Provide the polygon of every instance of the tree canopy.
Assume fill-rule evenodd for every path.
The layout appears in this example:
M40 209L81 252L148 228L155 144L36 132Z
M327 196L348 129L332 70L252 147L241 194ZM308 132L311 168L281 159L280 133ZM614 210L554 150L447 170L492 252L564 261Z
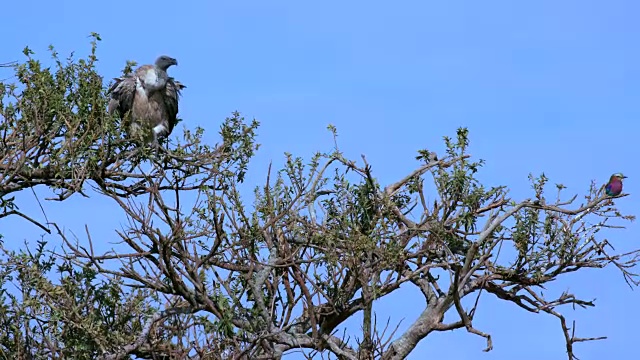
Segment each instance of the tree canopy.
M530 177L532 192L529 199L511 199L507 184L485 185L477 177L484 163L468 154L470 135L464 127L445 139L441 153L423 148L416 153L416 169L390 184L380 184L366 158L347 159L336 141L330 151L316 153L308 160L287 153L285 165L263 175L264 183L251 194L240 190L258 146L256 135L260 124L235 112L221 123L218 144L203 142L204 128L177 128L161 153L128 140L118 118L106 114L108 82L96 70L98 35L93 33L92 50L86 58L61 59L52 46L50 60L41 61L26 47L23 61L4 65L16 75L0 82L0 218L21 217L51 235L24 249L13 249L2 239L0 265L0 355L12 359L70 358L77 359L276 359L302 349L305 356L338 359L404 359L429 334L458 329L486 339L486 351L492 350L492 335L473 325L480 297L493 297L528 312L555 317L570 360L576 357L576 343L600 337L580 337L562 313L570 306L591 307L595 303L568 292L555 297L544 292L544 285L582 270L615 267L632 288L639 284L634 270L639 250L619 254L612 245L624 239L623 224L635 218L617 210L616 201L627 194L609 198L596 180L578 197L542 174ZM72 234L61 224L41 222L22 210L14 194L43 185L53 193L46 201L64 202L74 195L109 199L128 220L110 235L121 243L106 252L96 252L92 233ZM408 286L415 287L423 295L413 300L421 312L404 330L376 315L376 301ZM356 337L345 336L345 321L362 313L361 329ZM601 234L604 229L615 229L609 239ZM129 63L122 72L129 73L135 64Z

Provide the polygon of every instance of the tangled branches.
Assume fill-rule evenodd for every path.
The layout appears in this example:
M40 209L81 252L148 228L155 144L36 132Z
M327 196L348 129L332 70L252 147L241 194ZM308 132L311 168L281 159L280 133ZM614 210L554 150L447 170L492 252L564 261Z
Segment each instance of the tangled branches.
M443 154L420 150L417 169L385 187L379 184L370 163L346 159L337 147L327 154L317 154L307 163L288 154L284 168L266 174L265 183L255 190L252 204L240 189L255 150L256 122L248 123L236 112L221 125L221 143L210 147L202 142L202 129L189 132L156 155L146 150L131 158L131 144L124 140L117 120L105 115L106 99L101 77L94 71L95 45L87 61L60 63L55 74L32 59L15 67L21 87L3 84L0 138L0 197L4 211L0 216L20 215L9 195L41 184L52 188L57 202L90 191L110 200L126 217L128 223L114 233L123 246L97 252L91 232L76 238L54 223L55 235L63 240L63 249L48 253L43 243L34 251L19 253L4 251L0 276L4 296L0 320L7 330L0 332L0 351L15 358L42 357L89 359L163 358L220 359L275 359L301 348L308 357L331 356L341 359L404 359L430 333L461 329L486 339L488 352L493 348L491 335L473 325L480 296L493 296L527 311L558 317L571 360L576 342L601 339L576 337L561 311L564 305L587 307L595 305L569 292L553 298L539 290L543 285L583 269L616 266L630 286L638 286L638 277L633 271L639 252L616 253L602 231L622 228L615 221L634 219L619 212L614 203L626 193L611 199L593 182L582 204L565 196L562 185L550 196L546 176L530 177L534 193L529 199L510 199L506 186L484 187L475 176L484 163L471 160L467 129L459 129L455 139L446 138ZM391 324L379 325L375 301L394 293L402 286L414 286L423 294L421 314L402 333ZM346 337L345 321L362 312L362 333L355 338ZM18 278L20 297L5 290L13 278ZM458 315L456 321L444 322L448 311ZM56 265L60 281L47 277ZM470 311L464 308L465 297L473 305Z

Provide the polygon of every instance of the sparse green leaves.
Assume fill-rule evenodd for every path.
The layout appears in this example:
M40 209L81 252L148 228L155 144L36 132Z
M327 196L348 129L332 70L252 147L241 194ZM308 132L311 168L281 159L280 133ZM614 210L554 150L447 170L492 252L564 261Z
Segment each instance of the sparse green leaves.
M23 52L27 59L12 66L18 83L0 84L0 94L2 126L0 130L0 157L5 165L20 168L11 176L3 177L0 183L0 192L9 193L40 183L47 184L58 191L60 197L65 198L82 188L85 179L94 176L96 171L114 161L109 158L115 155L113 144L122 135L115 121L105 113L107 101L101 76L96 71L96 36L94 33L91 52L87 59L76 60L72 55L62 61L54 47L50 45L51 60L43 61L34 58L35 52L26 47ZM27 182L19 182L18 177L28 177Z
M244 123L244 119L238 112L234 112L232 117L227 118L221 126L220 134L224 145L224 152L225 156L221 166L229 164L234 164L233 172L238 182L243 182L247 169L248 163L260 145L255 143L255 132L259 125L258 121L254 120L248 125Z

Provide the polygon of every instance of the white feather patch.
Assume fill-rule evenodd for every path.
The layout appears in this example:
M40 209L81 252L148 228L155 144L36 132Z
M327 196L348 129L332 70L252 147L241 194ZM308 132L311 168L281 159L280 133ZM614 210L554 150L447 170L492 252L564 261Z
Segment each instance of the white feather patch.
M141 96L145 98L147 97L147 95L144 87L140 79L136 77L136 89L137 95Z
M159 134L159 133L167 130L165 126L161 124L156 126L153 129L155 134Z
M148 69L140 78L142 85L148 94L149 93L154 92L160 90L165 87L167 80L165 76L158 72L158 69Z
M146 72L143 79L144 83L148 86L155 87L157 86L159 81L157 72L155 69L151 69L147 71Z

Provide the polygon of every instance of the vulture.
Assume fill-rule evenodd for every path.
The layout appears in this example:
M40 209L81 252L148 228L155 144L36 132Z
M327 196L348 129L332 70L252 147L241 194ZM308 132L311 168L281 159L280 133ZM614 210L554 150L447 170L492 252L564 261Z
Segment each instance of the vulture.
M170 66L178 64L176 59L163 55L157 58L154 65L142 65L133 72L115 79L115 83L108 90L109 97L108 112L111 116L116 112L127 128L129 135L142 140L146 143L157 143L158 139L168 137L177 123L178 102L181 91L186 86L167 75L167 70Z

